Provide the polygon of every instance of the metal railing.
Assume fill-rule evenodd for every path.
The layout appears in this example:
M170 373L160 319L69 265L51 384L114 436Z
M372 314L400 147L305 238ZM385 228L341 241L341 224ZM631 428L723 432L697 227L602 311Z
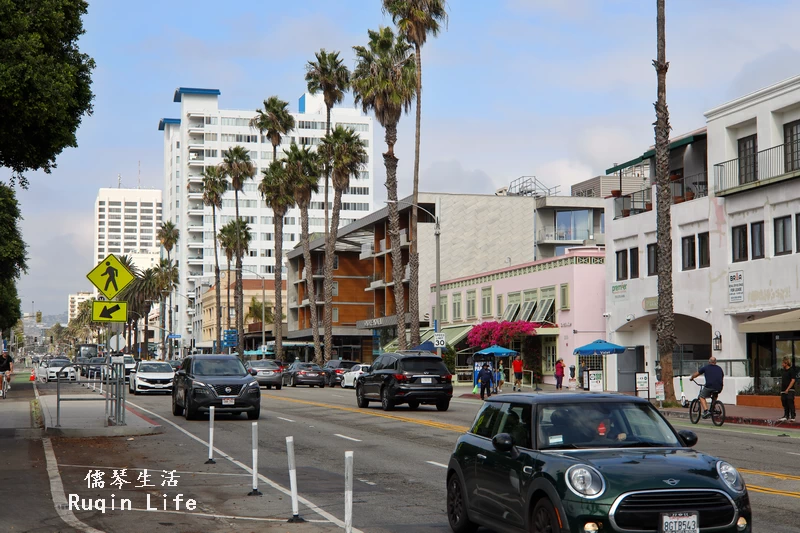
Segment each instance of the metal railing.
M684 202L707 196L708 192L707 176L706 172L702 172L672 180L670 184L673 199L672 204Z
M717 365L723 369L725 377L751 377L751 361L747 359L739 359L723 360L717 359ZM708 364L708 360L681 360L676 358L673 363L673 376L690 376L700 368Z
M648 187L639 191L615 198L614 204L615 208L615 219L629 216L645 212L651 210L653 206L652 201L652 188Z
M715 192L720 193L747 184L765 180L800 170L800 142L792 142L769 148L750 155L746 155L714 165L715 179Z
M592 232L588 229L575 229L567 227L557 226L546 226L538 231L538 241L581 241L589 239Z
M61 417L61 402L70 401L105 401L104 426L119 426L126 425L125 418L126 389L125 384L125 367L124 362L113 362L111 363L72 363L60 367L56 372L57 396L56 427L61 427L60 421ZM99 384L99 391L102 397L87 396L62 398L61 383L65 368L74 368L76 373L76 380L68 383L90 386L96 391ZM81 379L80 367L87 367L86 373L88 380ZM48 376L50 367L44 367L45 376Z

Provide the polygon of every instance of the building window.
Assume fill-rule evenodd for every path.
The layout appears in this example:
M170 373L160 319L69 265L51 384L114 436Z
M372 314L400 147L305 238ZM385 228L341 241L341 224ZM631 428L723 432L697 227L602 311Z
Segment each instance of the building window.
M748 257L747 225L740 226L732 227L732 239L733 257L732 255L733 262L747 261Z
M751 235L752 259L757 259L764 258L765 254L764 249L764 226L763 222L756 222L751 224Z
M339 282L335 281L333 282L332 283L332 296L338 296L339 294Z
M639 254L638 247L634 247L629 250L630 270L630 279L635 279L639 278Z
M490 317L492 314L492 287L482 288L482 317Z
M628 279L628 250L621 250L616 252L616 280L624 280Z
M786 173L800 169L800 121L794 121L784 125L784 142L785 164L785 171Z
M447 295L440 295L439 318L439 322L448 322L447 314L448 300Z
M332 307L332 322L337 323L339 322L339 312L338 308L334 307L333 309Z
M560 284L560 309L565 310L570 308L569 297L569 288L568 284ZM637 261L637 272L638 270L638 259Z
M452 298L453 298L452 305L452 317L453 321L461 320L461 301L462 295L459 291L458 293L453 293Z
M695 237L695 236L682 237L682 270L692 270L696 268L696 260Z
M739 176L739 183L743 184L756 181L758 172L757 163L757 135L752 135L738 140Z
M496 315L498 318L502 317L503 309L504 311L503 302L503 295L499 293L496 297Z
M800 253L800 214L796 214L795 217L795 236L796 242L795 244L796 252Z
M339 268L339 257L336 255L334 255L333 258L333 265L332 270L338 270Z
M647 244L647 276L652 276L657 275L657 243Z
M709 232L704 232L697 235L698 243L698 250L699 268L708 268L710 265Z
M467 291L466 302L466 315L468 319L476 317L476 290Z
M792 236L791 219L790 215L774 219L774 231L775 255L792 254Z

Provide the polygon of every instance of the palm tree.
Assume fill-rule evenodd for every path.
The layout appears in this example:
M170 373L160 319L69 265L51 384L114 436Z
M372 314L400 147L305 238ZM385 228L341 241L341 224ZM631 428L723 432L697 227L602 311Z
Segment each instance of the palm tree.
M305 78L308 90L312 95L322 92L326 108L326 135L330 134L331 124L331 110L334 105L342 102L350 82L350 72L339 57L339 52L327 52L324 48L315 54L316 61L309 61L306 66L306 73ZM327 243L329 221L328 214L330 165L325 164L324 207L325 238Z
M419 261L417 237L418 202L421 124L421 101L422 83L421 50L429 34L436 37L442 24L447 24L448 17L445 0L383 0L383 11L391 14L392 19L398 30L415 47L416 73L416 120L412 212L410 232L411 247L409 261L410 276L409 287L409 313L411 317L411 345L415 346L420 344L419 322Z
M169 294L176 288L179 282L179 270L175 263L168 259L161 259L157 267L155 267L154 278L155 284L161 296L163 302L164 295ZM167 351L167 330L162 331L162 350L161 348L162 357L166 357Z
M242 146L235 146L223 152L223 161L220 166L223 176L230 178L235 197L235 207L236 221L240 221L238 198L246 180L250 179L256 174L256 169L251 160L247 149ZM236 287L234 298L236 310L236 328L238 332L238 343L237 350L242 358L244 354L244 332L243 309L242 268L242 259L244 251L243 244L239 239L236 248L236 268L237 272ZM238 231L235 235L240 236L242 231Z
M148 268L138 274L128 287L121 293L124 300L128 302L129 308L131 313L136 315L144 320L144 331L145 355L149 355L149 328L148 315L153 302L161 298L160 288L158 284L157 276L155 268ZM138 320L134 323L138 324Z
M312 196L319 191L320 158L318 154L305 148L299 148L293 144L287 152L286 165L287 178L292 183L291 187L294 193L294 200L300 210L301 218L301 238L306 276L306 292L308 299L312 303L310 317L315 354L315 361L319 364L323 364L323 356L320 345L318 311L316 307L316 291L313 279L313 267L310 250L310 244L308 216L308 210ZM326 234L327 232L327 219L326 221Z
M131 347L131 330L133 325L137 320L134 315L132 302L127 296L129 293L123 290L120 295L121 300L128 302L128 309L129 309L124 326L124 328L127 333L127 346ZM123 255L117 258L123 266L137 279L141 274L138 268L134 263L132 258L127 255Z
M253 322L260 321L262 320L262 313L263 311L264 325L273 323L273 312L271 307L262 302L255 296L253 296L249 305L249 309L245 319L248 320L253 320Z
M219 168L215 166L211 166L204 169L202 190L204 204L212 208L212 218L214 242L215 274L216 306L216 349L220 351L221 343L221 297L220 274L217 237L216 214L216 210L222 206L222 198L226 189L226 182Z
M234 221L230 221L221 228L218 235L218 240L222 249L224 250L226 256L227 262L226 279L227 295L226 314L227 318L226 323L226 329L230 330L230 276L231 264L236 252L236 226Z
M294 204L294 193L282 162L273 160L270 165L262 171L262 180L258 188L268 207L272 208L275 233L275 266L274 270L275 288L275 316L282 317L282 277L283 255L282 245L283 237L283 224L286 213ZM282 320L278 320L274 326L276 354L277 359L282 359ZM315 310L313 301L311 310Z
M179 230L171 220L162 223L161 227L157 231L156 238L161 244L167 253L167 260L171 262L171 252L179 238ZM172 290L170 290L169 299L169 331L172 332ZM162 313L162 326L165 332L167 328L166 314ZM170 354L171 352L171 344L170 346Z
M377 120L384 127L387 150L383 155L385 167L389 217L389 236L391 241L395 304L399 349L406 350L404 290L402 281L403 268L399 234L399 218L397 200L397 168L398 160L393 150L397 139L397 126L402 114L408 111L416 91L416 69L414 57L411 53L411 45L401 36L396 37L390 28L382 27L377 31L369 30L369 42L367 47L355 46L356 64L351 81L356 103L360 103L364 112L374 111Z
M250 126L256 129L262 134L266 133L273 147L273 161L277 160L277 148L281 143L282 136L287 134L295 128L295 120L288 110L288 103L280 99L276 96L272 96L263 102L264 109L256 109L257 115L250 122Z
M335 245L338 235L339 216L341 208L341 197L343 192L349 185L349 178L357 176L367 161L367 155L364 143L354 131L338 125L331 133L322 139L319 149L320 154L330 162L332 171L332 183L334 190L334 197L329 238L325 244L324 287L324 335L325 359L330 360L332 353L332 308L333 286L332 276Z
M657 92L655 134L655 153L657 193L657 265L658 281L657 344L662 370L662 380L665 385L665 400L675 401L673 378L672 354L675 343L672 275L671 190L669 179L669 114L666 99L666 76L669 64L666 60L665 43L665 0L657 0L657 60L653 62L657 75Z

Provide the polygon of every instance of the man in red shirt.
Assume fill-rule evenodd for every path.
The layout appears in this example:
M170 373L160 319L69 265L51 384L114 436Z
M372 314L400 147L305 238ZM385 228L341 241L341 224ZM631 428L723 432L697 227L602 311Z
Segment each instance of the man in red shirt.
M521 391L522 380L523 374L523 362L521 356L517 355L512 364L514 375L514 384L512 388L515 391Z

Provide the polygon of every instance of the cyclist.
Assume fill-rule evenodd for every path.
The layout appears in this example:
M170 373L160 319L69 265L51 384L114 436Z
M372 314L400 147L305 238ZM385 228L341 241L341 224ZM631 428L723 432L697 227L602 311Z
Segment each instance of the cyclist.
M709 358L709 364L702 367L691 376L690 380L694 381L699 375L705 375L705 383L701 389L699 396L700 401L703 411L702 418L706 419L711 416L706 399L718 394L722 392L723 388L724 372L716 363L716 358L713 356Z
M6 349L3 349L2 354L0 357L0 372L3 376L8 385L8 389L10 389L11 380L10 379L14 369L14 362L12 357L11 357Z

